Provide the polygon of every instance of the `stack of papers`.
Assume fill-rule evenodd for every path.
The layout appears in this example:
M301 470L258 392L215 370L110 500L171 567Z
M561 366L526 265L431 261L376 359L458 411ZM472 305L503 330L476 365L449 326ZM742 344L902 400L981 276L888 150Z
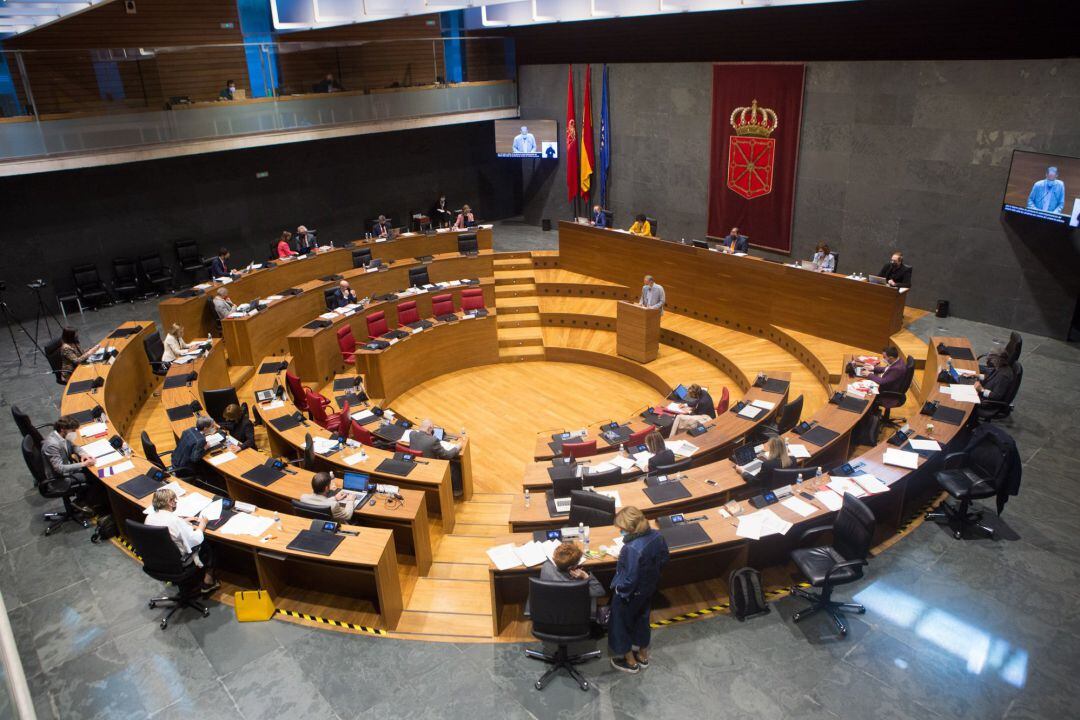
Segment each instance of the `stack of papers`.
M334 310L320 314L319 317L321 319L333 321L337 318L337 314Z
M95 458L101 458L109 454L115 453L114 449L107 439L103 439L80 446L80 450L85 454Z
M816 512L815 507L796 496L792 496L780 502L780 504L803 518L808 517Z
M108 477L125 472L134 468L134 464L129 460L114 464L114 465L99 470L99 477Z
M86 438L105 435L108 431L108 428L105 422L93 422L83 426L79 430L79 436Z
M941 446L937 441L930 439L918 439L916 438L908 441L913 450L920 451L941 451Z
M764 411L763 409L752 404L748 404L736 414L741 417L752 420L761 415Z
M909 469L917 469L920 457L916 452L905 451L895 448L887 448L883 457L883 463Z
M219 530L222 534L231 535L247 535L258 537L262 535L273 523L273 518L252 515L245 513L237 513L226 522Z
M889 491L889 486L885 484L871 474L863 474L850 478L856 483L865 491L870 494L877 494Z
M772 402L765 401L765 400L756 399L752 400L750 404L763 410L770 411L775 408L776 404Z
M665 446L673 451L677 455L684 457L690 457L700 449L695 445L685 440L679 440L677 441L665 441Z
M520 566L522 563L515 553L513 543L510 543L490 548L486 552L489 557L498 570L505 570Z
M950 395L954 401L963 402L967 402L977 404L981 403L978 393L973 385L955 384L951 384L941 388L942 392Z
M359 452L348 456L342 459L343 462L350 466L354 466L364 461L367 457L364 451Z
M172 363L174 365L181 365L188 364L196 358L196 355L191 355L185 354L175 359Z
M794 459L810 458L811 454L808 450L805 445L793 443L787 446L789 456Z
M329 454L338 448L338 444L336 441L322 437L315 437L312 439L313 447L313 451L317 454Z
M520 546L513 547L513 552L520 562L526 567L533 567L541 564L547 559L548 555L546 548L547 542L554 542L558 545L556 541L549 541L541 542L531 541Z
M351 412L350 417L354 420L361 423L369 419L375 415L370 409L364 409L352 414Z
M841 509L843 500L841 496L830 490L822 490L814 493L814 497L824 506L830 511L837 511Z
M685 412L685 406L682 404L677 402L673 402L666 405L666 410L673 413L681 413Z
M630 472L637 464L633 458L625 457L620 455L615 457L610 460L611 464L620 468L623 473ZM645 463L647 466L647 459Z
M181 517L196 517L204 509L213 502L212 498L198 492L193 492L178 499L175 514Z
M826 486L842 497L845 493L849 493L858 498L864 497L867 493L851 478L845 477L832 477Z
M600 474L601 473L608 472L615 469L620 466L610 461L605 461L591 467L586 475Z
M200 514L203 517L212 522L220 519L220 515L222 510L222 500L219 499L212 502L203 509Z
M236 454L230 451L227 451L212 457L208 458L208 462L215 467L219 466L236 459L237 458Z
M763 509L756 512L740 516L736 534L742 537L755 540L773 534L786 534L794 524L784 520L770 510Z

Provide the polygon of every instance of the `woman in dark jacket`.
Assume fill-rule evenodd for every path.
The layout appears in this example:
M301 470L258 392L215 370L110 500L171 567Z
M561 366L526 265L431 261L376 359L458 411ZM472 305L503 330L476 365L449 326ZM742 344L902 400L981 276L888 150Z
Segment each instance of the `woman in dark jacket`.
M663 536L651 527L642 512L636 507L628 506L621 509L616 516L614 524L622 534L623 544L619 553L616 570L611 586L613 593L609 631L609 645L612 666L621 672L634 673L649 665L649 648L651 636L649 619L651 599L658 585L662 569L669 557L667 544Z
M238 404L233 403L227 406L224 411L221 426L228 434L240 443L239 450L255 448L255 437L253 424Z
M667 448L661 434L657 431L653 431L646 436L645 443L648 450L652 455L648 462L648 470L653 470L659 467L669 465L675 463L675 456L672 450Z

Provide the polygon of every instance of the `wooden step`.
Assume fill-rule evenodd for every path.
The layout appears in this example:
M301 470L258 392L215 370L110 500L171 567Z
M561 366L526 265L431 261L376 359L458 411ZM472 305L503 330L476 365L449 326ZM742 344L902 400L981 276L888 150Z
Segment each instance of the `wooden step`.
M495 288L495 298L512 297L536 297L536 285L533 283L523 284L497 285Z
M493 265L496 271L532 270L533 264L531 258L498 258L493 261Z
M535 296L507 297L501 296L496 298L496 308L500 314L529 313L533 312L536 313L540 312L539 301Z
M531 259L533 253L529 251L501 251L497 253L497 257L501 259L505 258L508 259Z
M233 365L228 367L228 372L231 386L235 388L243 385L253 376L256 369L254 365L249 365L239 366Z
M545 358L545 351L542 345L538 346L528 346L500 347L500 362L508 362L543 361Z
M541 323L540 313L536 312L522 312L518 313L501 314L497 316L497 327L501 329L504 328L527 327L539 327Z
M512 271L499 271L495 272L495 282L496 286L524 284L534 284L535 279L532 270L514 270Z
M542 331L537 327L518 327L516 328L499 328L498 333L499 347L505 347L543 345L543 339Z
M439 612L472 615L485 614L490 618L491 606L491 593L486 583L478 583L467 580L457 580L425 577L417 578L407 609L414 612Z

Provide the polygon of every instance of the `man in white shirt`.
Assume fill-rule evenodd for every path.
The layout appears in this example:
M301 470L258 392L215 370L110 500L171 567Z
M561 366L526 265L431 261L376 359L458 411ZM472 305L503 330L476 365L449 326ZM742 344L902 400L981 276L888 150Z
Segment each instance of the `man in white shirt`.
M162 488L155 491L152 502L152 511L145 520L146 526L167 527L170 535L186 564L189 560L205 571L201 592L206 595L219 588L220 584L216 579L212 570L213 560L210 545L204 542L204 531L208 522L206 518L182 518L176 515L177 497L172 489Z
M644 283L639 301L640 306L650 309L658 309L662 313L666 298L665 292L663 287L655 282L651 275L644 276Z
M537 151L535 138L533 134L529 132L527 126L521 126L521 133L513 139L512 153L534 153Z

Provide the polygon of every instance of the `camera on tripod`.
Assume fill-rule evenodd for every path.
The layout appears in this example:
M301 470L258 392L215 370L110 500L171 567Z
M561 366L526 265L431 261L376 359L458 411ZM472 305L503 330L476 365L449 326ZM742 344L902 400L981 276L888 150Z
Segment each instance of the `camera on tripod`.
M34 290L39 290L46 287L46 283L43 279L39 278L27 284L27 288Z

